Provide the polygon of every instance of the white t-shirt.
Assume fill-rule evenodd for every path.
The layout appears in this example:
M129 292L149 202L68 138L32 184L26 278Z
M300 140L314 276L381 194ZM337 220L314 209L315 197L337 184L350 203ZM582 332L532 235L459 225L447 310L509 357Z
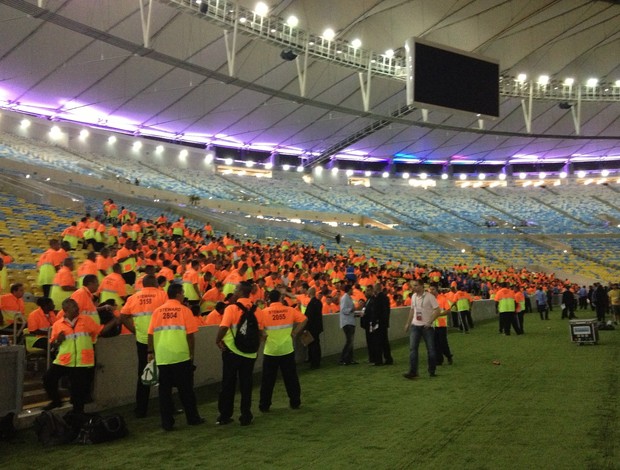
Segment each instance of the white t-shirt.
M420 296L413 294L411 308L413 312L413 316L412 325L423 326L430 323L435 309L439 307L437 300L430 292L426 292Z

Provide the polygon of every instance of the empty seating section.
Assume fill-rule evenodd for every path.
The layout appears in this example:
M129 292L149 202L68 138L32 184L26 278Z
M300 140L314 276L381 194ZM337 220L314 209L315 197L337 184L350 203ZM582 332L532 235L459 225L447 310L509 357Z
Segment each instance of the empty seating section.
M82 153L0 132L0 157L72 173L76 172L102 179L118 178L131 184L138 175L141 186L163 189L187 196L195 195L202 199L242 200L265 205L274 205L310 211L363 215L402 230L464 234L459 241L473 247L477 254L447 247L408 233L391 232L388 236L373 229L347 236L345 228L343 244L338 246L329 234L307 224L299 229L261 223L243 225L244 237L271 243L284 239L317 247L324 242L330 251L341 251L355 239L357 249L384 261L391 258L445 267L457 264L541 265L601 278L617 275L620 262L615 238L575 238L570 235L619 233L614 221L620 219L620 190L602 185L578 186L565 185L551 188L522 188L464 189L446 185L426 190L405 185L403 181L377 182L377 190L359 186L330 186L320 183L307 184L292 174L276 175L268 180L245 176L221 176L206 170L182 170L174 167L156 168L134 159ZM82 215L67 210L29 204L5 194L0 194L0 244L15 252L17 260L11 267L12 274L23 270L25 279L32 276L36 255L47 248L48 238L61 232L69 222ZM519 231L531 234L567 234L562 242L570 244L576 252L572 254L539 246L518 236ZM502 233L504 227L487 227L485 222L490 219L498 219L516 225L517 231L508 230L503 237L485 238L472 235ZM140 206L130 202L127 206L144 218L156 219L163 211L146 203ZM93 214L101 212L101 201L86 198L86 207ZM176 219L176 214L164 211L169 219ZM191 227L200 227L203 223L191 221Z

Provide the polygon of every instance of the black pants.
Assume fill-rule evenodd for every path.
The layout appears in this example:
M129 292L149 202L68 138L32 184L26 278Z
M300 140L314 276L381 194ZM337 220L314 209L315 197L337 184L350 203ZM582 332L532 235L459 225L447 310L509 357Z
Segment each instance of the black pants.
M190 360L178 363L166 365L158 365L159 375L159 400L160 406L161 424L164 429L171 429L174 423L174 405L172 397L172 388L176 387L178 391L179 397L183 406L188 424L196 423L201 419L197 410L196 400L193 388L193 364Z
M604 305L600 306L597 304L595 308L596 309L596 313L597 319L600 323L605 321L606 309ZM574 317L574 313L573 311L573 315Z
M537 304L537 308L540 316L540 319L543 320L543 319L548 320L549 318L548 313L547 304Z
M150 387L143 384L141 380L141 376L148 362L147 360L148 354L148 345L136 341L137 356L138 358L138 373L135 400L136 400L135 415L139 417L147 415L149 397L150 395Z
M510 335L511 329L511 325L517 334L523 334L519 326L517 316L515 312L504 312L499 314L500 318L500 332L504 332L506 335Z
M268 410L272 403L272 397L273 391L277 377L278 370L281 370L282 376L289 400L289 403L292 408L298 408L301 403L300 397L301 389L297 373L295 358L295 352L282 356L276 356L264 355L262 376L260 394L259 408L262 410Z
M465 332L469 331L471 325L472 328L473 326L473 320L469 321L468 316L471 317L470 312L466 310L464 311L458 311L459 328L462 332L463 328Z
M47 285L42 285L43 297L49 298L50 293L52 285L53 284L45 284ZM62 307L56 307L58 309Z
M452 359L452 354L448 342L447 327L435 327L435 341L436 361L437 365L442 365L444 360L444 356L449 359Z
M322 355L320 341L320 334L318 333L316 334L312 333L314 340L313 342L309 344L307 348L308 352L308 358L311 368L316 368L320 367L321 357Z
M348 364L353 362L353 346L355 331L355 325L346 325L342 327L342 329L345 335L345 344L341 353L340 360L341 363Z
M52 364L43 377L43 381L44 387L51 401L59 403L61 400L58 388L59 381L62 377L67 376L70 384L70 397L74 412L80 413L84 413L84 406L90 393L93 375L92 372L93 367L68 367Z
M253 372L255 359L238 355L230 351L224 351L222 355L223 373L221 387L218 404L220 418L225 420L231 418L234 410L234 398L236 389L237 379L238 377L241 397L240 409L241 413L240 420L248 422L252 420L253 416L251 410L252 394Z
M517 319L518 323L521 333L524 333L524 311L521 311L517 313Z
M388 335L388 327L380 326L378 330L380 341L380 353L383 357L383 362L386 364L393 364L393 358L391 354L391 348Z

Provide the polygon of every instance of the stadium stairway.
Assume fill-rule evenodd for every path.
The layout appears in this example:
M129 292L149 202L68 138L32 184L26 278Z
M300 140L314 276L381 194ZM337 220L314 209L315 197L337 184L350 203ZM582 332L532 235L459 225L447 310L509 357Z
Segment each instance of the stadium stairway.
M566 211L555 206L545 201L540 198L534 197L533 196L530 198L538 203L547 207L555 211L563 216L568 218L585 226L589 226L590 224L571 214Z

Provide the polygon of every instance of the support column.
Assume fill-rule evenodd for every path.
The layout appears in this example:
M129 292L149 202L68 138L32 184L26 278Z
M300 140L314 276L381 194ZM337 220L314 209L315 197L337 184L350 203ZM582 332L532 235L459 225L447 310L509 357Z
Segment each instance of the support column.
M573 120L576 135L580 135L581 106L582 102L581 97L581 87L577 87L577 101L576 106L571 106L571 113Z
M371 71L371 64L369 59L368 67L365 75L363 72L358 72L359 79L360 83L360 89L362 96L363 107L365 112L368 112L370 107L370 101L371 79L372 78ZM366 77L363 76L366 75Z
M238 25L238 20L239 6L237 2L235 9L235 17L232 35L232 40L229 39L230 32L228 30L224 30L224 35L227 58L229 76L234 77L235 70L236 48Z
M141 21L143 36L143 44L145 48L150 48L150 28L151 24L152 4L152 0L148 0L148 6L146 7L147 11L145 13L145 6L143 0L138 0L140 8L140 13ZM39 0L40 2L44 0Z
M527 105L523 98L521 101L524 117L525 124L527 133L531 133L532 116L533 102L533 87L531 83L529 86L529 97Z

